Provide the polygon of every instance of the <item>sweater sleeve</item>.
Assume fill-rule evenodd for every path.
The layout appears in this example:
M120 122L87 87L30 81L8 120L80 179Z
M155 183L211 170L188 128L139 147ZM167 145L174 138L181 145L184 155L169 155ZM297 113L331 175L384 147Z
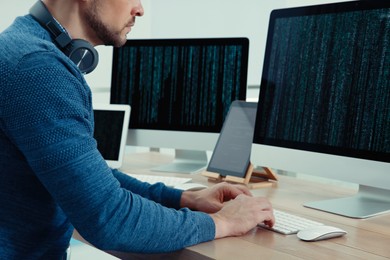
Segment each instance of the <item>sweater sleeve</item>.
M159 186L149 187L125 178L122 173L112 171L107 165L97 149L96 142L93 137L93 121L90 91L84 80L72 66L64 66L61 59L49 53L42 52L31 55L24 60L19 70L17 83L5 91L3 110L6 116L4 120L5 132L12 142L20 149L32 170L39 180L68 217L73 225L84 238L100 249L128 252L140 252L149 253L174 251L188 246L213 239L215 234L215 227L211 217L206 214L185 209L177 210L160 205L162 204L177 208L181 193L175 190ZM61 64L56 66L51 64ZM134 192L139 192L141 196Z
M183 191L176 189L168 187L161 183L154 184L152 185L138 181L138 180L127 175L117 170L113 170L113 174L120 183L121 187L122 187L132 192L140 195L145 198L152 200L165 206L177 209L181 208L180 207L180 202L181 196Z

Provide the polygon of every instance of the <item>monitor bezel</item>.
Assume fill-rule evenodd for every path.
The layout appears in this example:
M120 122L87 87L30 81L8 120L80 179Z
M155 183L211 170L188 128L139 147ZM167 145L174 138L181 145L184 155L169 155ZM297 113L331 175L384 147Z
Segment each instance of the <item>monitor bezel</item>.
M246 100L247 91L247 87L249 59L249 39L245 37L216 37L214 38L211 37L207 38L168 38L136 39L128 39L123 47L113 48L112 71L111 76L111 80L110 103L114 104L117 103L113 94L113 87L115 87L117 83L115 75L117 74L118 68L119 48L130 46L194 46L227 45L238 45L242 46L241 73L240 92L236 100ZM163 127L159 126L149 127L133 127L129 124L129 129L134 130L167 131L202 133L219 133L222 127L223 121L212 129L208 127L185 128L177 126L178 127ZM227 114L228 108L226 110L225 117Z
M358 191L351 196L344 194L329 194L328 199L323 198L319 201L310 201L303 204L305 207L352 218L366 218L390 212L390 163L382 161L358 158L321 152L316 152L295 148L263 144L255 138L251 148L251 162L256 166L270 167L276 169L292 172L298 178L308 178L304 175L316 176L320 179L308 177L314 181L318 181L325 185L346 185L354 190ZM380 6L389 7L390 2L386 4L378 1L370 1L370 3L360 1L348 3L346 2L335 4L325 5L321 5L322 12L328 6L337 7L340 11L344 5L350 7L356 4L360 6L367 4L371 7L374 3ZM272 20L277 12L285 14L292 10L299 11L303 14L314 8L310 6L308 7L300 7L288 10L275 10L271 17ZM258 120L255 125L257 125L262 121ZM268 41L270 36L270 30L268 36ZM273 26L271 19L270 26ZM267 64L266 59L263 64ZM264 65L263 72L266 68Z
M276 9L271 12L270 16L267 36L266 47L263 64L263 69L261 79L259 98L258 100L261 105L265 97L267 89L267 83L268 65L270 61L272 41L272 37L275 25L275 20L281 18L300 16L304 16L343 12L352 12L364 10L371 10L385 8L390 8L390 2L386 2L378 0L374 0L372 1L354 1L337 3L314 5L299 7ZM328 146L327 145L311 144L300 142L281 140L263 137L258 137L254 136L253 142L259 144L278 147L328 154L339 156L343 156L368 160L373 160L381 162L390 162L390 157L389 153L362 150ZM257 117L256 120L262 121L261 117L261 113L257 113ZM255 128L255 132L259 130ZM260 104L258 110L261 108Z

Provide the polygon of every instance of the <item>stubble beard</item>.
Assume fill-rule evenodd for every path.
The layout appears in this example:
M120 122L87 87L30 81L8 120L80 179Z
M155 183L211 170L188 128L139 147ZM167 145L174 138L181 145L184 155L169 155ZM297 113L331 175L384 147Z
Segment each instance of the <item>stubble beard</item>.
M96 4L94 4L91 9L90 9L85 13L85 17L88 24L94 31L95 32L98 39L105 45L113 46L115 47L119 47L125 44L126 40L126 38L122 38L121 33L122 32L114 32L107 27L99 18L98 12L98 8Z

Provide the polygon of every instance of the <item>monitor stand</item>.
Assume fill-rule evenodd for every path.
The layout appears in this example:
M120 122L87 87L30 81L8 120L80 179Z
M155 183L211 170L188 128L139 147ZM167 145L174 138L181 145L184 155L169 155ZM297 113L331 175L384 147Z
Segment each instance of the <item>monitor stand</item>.
M175 149L175 157L172 163L152 168L152 171L170 172L181 173L190 173L188 174L194 173L206 168L208 162L207 155L206 151L197 151L187 150Z
M320 201L305 203L304 206L348 217L361 219L370 217L378 215L383 213L390 212L390 190L383 189L360 185L359 190L357 194L351 197L342 198Z

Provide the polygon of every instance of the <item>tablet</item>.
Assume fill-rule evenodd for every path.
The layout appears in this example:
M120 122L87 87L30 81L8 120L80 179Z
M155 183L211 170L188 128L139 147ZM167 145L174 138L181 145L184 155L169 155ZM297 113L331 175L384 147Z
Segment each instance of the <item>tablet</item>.
M257 108L257 102L234 101L230 107L222 128L217 142L207 168L207 171L217 173L224 177L229 175L244 178L250 163L250 156L254 130Z
M94 114L94 137L97 142L98 149L107 163L112 168L121 168L125 150L129 122L130 116L130 105L104 104L93 104Z

